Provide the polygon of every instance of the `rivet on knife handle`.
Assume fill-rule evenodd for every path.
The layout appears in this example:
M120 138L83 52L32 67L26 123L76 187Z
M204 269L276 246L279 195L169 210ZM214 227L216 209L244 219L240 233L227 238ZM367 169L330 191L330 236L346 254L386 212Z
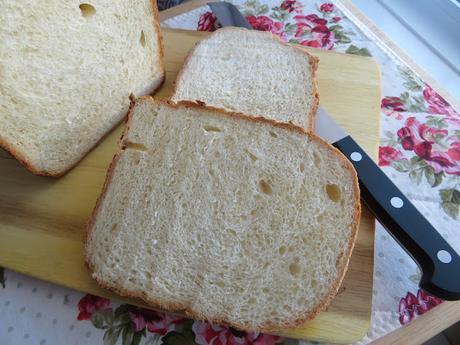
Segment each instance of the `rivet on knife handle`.
M450 300L460 299L460 258L453 248L446 242L438 232L393 183L349 135L333 144L353 163L358 175L362 198L379 221L414 259L419 265L422 271L420 286L429 292L443 299Z

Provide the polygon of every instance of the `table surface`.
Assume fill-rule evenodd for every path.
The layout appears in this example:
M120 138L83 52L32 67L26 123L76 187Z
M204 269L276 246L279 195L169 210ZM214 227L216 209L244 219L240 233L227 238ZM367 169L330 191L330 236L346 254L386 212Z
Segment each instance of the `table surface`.
M334 1L334 6L321 6L324 2L308 1L285 3L284 12L280 10L281 1L262 1L234 2L251 17L252 23L281 34L278 23L291 24L305 23L313 27L320 25L319 19L326 19L326 29L316 33L300 34L298 41L303 44L320 45L324 48L353 54L372 55L380 65L382 73L382 96L380 164L385 173L396 183L458 252L460 247L459 235L458 200L452 198L453 193L459 193L459 158L456 154L457 140L455 134L460 128L460 115L443 99L456 103L434 80L415 65L407 55L389 40L371 23L357 11L349 1ZM433 308L438 302L424 295L416 286L421 274L410 257L405 254L385 231L378 226L376 232L373 313L373 321L370 331L360 344L368 343L374 340L378 344L419 344L460 319L460 302L444 302ZM95 328L90 321L75 321L76 315L88 305L85 300L78 305L82 295L74 291L38 281L7 270L6 275L6 288L0 291L0 336L9 344L52 344L56 343L83 344L102 344L103 331ZM183 11L182 7L162 12L163 26L197 29L200 16L207 12L206 8L192 9L205 2L193 0L185 5L187 13L179 15ZM443 165L435 165L425 157L416 158L417 154L408 143L412 139L429 141L415 133L437 133L439 142L432 142L432 151L444 152L452 164L447 167ZM201 29L209 29L209 18L201 21ZM410 165L415 161L427 163L423 167ZM414 137L404 137L402 128L409 131ZM156 343L149 332L146 342ZM118 301L112 300L112 307L118 305ZM296 36L294 31L287 36Z

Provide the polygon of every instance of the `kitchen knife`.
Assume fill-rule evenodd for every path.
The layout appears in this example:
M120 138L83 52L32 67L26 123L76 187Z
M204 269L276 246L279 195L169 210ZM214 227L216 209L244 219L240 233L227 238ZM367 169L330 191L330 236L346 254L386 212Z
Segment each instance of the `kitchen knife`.
M422 275L420 286L427 291L440 298L447 300L460 300L460 257L438 232L412 204L354 140L345 132L323 108L319 107L316 119L316 133L340 150L350 161L357 172L363 201L379 221L417 263L421 269ZM221 25L252 28L236 7L230 3L224 2L208 3Z
M212 2L206 3L211 9L216 16L220 24L224 27L228 26L241 27L249 29L252 29L252 27L247 21L241 13L233 4L226 2Z

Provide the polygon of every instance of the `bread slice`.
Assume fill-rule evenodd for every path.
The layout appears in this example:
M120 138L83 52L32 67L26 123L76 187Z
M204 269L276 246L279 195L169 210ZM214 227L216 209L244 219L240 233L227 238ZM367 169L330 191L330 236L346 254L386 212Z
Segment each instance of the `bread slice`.
M291 123L309 130L314 130L315 116L319 101L317 89L316 72L319 60L302 49L282 42L278 37L267 32L237 28L224 28L217 31L197 44L188 56L184 65L176 80L176 85L172 100L177 101L181 100L200 101L212 106L255 116L263 116L281 122Z
M0 21L0 146L8 150L29 169L36 174L57 176L62 174L74 165L112 128L126 115L130 104L129 94L140 95L150 94L159 87L164 78L164 73L156 0L91 0L87 2L75 0L46 1L5 0L2 4Z
M235 113L229 113L188 103L176 105L144 99L138 101L131 113L119 152L114 159L108 173L105 185L89 223L86 244L86 259L92 276L101 285L125 296L139 297L155 308L184 313L192 318L209 320L244 330L272 331L294 326L312 317L327 306L337 291L345 272L357 233L360 210L357 177L350 163L334 148L312 134L308 134L298 127Z

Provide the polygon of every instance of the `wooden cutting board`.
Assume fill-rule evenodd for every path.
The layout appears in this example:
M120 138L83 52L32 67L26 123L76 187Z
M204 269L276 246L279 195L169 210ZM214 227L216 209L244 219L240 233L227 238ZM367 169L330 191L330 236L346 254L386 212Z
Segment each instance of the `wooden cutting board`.
M116 149L123 125L120 125L74 169L62 178L56 179L34 176L18 163L5 151L0 150L0 265L51 282L101 296L116 297L111 293L98 287L86 271L83 258L83 237L86 222L102 186L107 168ZM310 50L321 59L318 75L321 103L354 137L369 154L376 158L378 138L380 83L378 67L372 59L357 56ZM352 343L363 337L370 325L372 290L374 233L374 220L364 208L358 238L344 283L327 311L320 313L315 319L296 329L287 330L281 334L291 337L336 343ZM189 49L206 34L197 32L163 29L165 48L166 81L158 95L167 96L171 91L173 81ZM142 305L140 300L127 300L131 303Z

